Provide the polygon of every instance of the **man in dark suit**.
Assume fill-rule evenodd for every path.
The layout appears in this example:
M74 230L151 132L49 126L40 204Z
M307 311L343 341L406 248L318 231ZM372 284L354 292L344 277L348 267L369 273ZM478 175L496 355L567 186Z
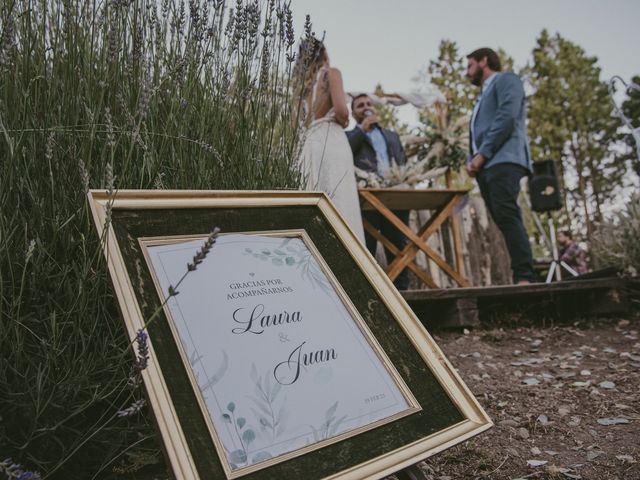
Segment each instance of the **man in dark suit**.
M526 128L526 102L523 86L519 77L511 72L500 73L501 63L496 52L488 48L481 48L469 54L466 74L472 84L481 87L480 95L474 107L470 124L470 154L466 167L468 174L477 180L482 196L493 219L503 234L510 256L514 283L521 284L536 281L532 263L532 252L517 201L520 188L520 180L531 172L531 161Z
M365 93L355 97L352 102L352 114L358 125L354 129L346 132L353 154L355 166L369 172L376 172L381 175L394 162L399 165L405 164L407 159L398 134L379 126L379 119L371 99ZM404 235L379 213L374 211L365 211L362 216L384 236L390 240L398 249L402 250L407 242ZM404 269L393 283L400 290L407 289L409 285L408 270ZM365 237L366 245L371 254L375 255L377 240L365 230ZM408 225L409 211L396 211L395 213L404 223ZM388 263L392 260L393 256L386 248L385 253Z

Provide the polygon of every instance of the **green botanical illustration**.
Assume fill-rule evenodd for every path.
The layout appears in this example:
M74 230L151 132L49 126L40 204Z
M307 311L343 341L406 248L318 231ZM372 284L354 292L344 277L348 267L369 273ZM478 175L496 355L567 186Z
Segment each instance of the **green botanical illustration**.
M255 364L252 364L250 376L254 384L254 390L255 394L249 396L257 409L252 409L256 419L260 425L262 431L267 432L272 443L283 434L286 428L286 422L288 415L288 411L286 408L286 398L281 395L282 389L282 385L272 380L274 376L268 371L262 376L258 374Z
M191 355L189 360L193 370L194 370L197 381L201 391L206 399L206 392L218 383L224 376L228 368L228 354L222 349L222 361L214 374L210 376L207 373L202 364L202 355L200 355L194 350ZM206 378L202 381L200 377L200 372L202 372ZM201 367L197 367L199 363Z
M313 431L314 441L317 442L330 438L336 434L339 427L348 416L344 414L341 418L336 418L336 413L338 406L338 400L326 411L324 420L317 428L311 425L310 427Z
M248 459L248 449L250 444L255 440L256 436L254 430L248 427L245 417L236 417L235 413L236 407L235 402L229 402L227 406L227 411L230 413L224 413L222 416L225 422L233 425L236 434L241 447L228 453L228 459L231 465L234 469L244 464L249 464Z
M311 253L304 245L301 241L291 238L285 238L281 244L275 249L264 248L256 250L249 248L245 248L244 255L251 255L255 258L265 261L270 261L273 265L295 267L300 271L302 279L310 283L313 288L318 287L326 293L332 292L332 288L330 283L322 271Z

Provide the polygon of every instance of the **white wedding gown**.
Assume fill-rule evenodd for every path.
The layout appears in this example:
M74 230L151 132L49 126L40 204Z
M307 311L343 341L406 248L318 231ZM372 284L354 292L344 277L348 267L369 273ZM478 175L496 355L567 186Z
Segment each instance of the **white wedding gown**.
M301 165L307 181L306 190L322 191L327 194L349 226L364 245L364 233L355 177L352 151L349 145L345 132L334 119L335 115L332 108L323 118L313 119L305 132L301 154ZM316 78L312 96L312 106L314 104L318 82Z

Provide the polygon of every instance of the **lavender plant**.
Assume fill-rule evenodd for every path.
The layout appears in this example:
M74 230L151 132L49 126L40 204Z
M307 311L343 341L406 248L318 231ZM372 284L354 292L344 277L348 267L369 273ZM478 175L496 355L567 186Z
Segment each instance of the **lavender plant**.
M294 36L290 4L277 0L262 3L240 0L230 5L220 0L148 0L85 2L78 0L14 0L0 4L0 352L0 454L13 457L48 478L122 477L122 472L138 473L147 468L163 471L161 456L150 417L144 408L115 422L111 420L138 400L127 386L132 362L110 286L105 263L85 199L88 188L103 188L113 192L123 188L254 189L298 188L302 180L295 164L298 143L297 98L291 87Z
M7 480L41 480L42 477L37 472L33 472L28 470L24 470L22 465L14 463L11 458L8 458L1 462L0 463L0 474L3 474Z

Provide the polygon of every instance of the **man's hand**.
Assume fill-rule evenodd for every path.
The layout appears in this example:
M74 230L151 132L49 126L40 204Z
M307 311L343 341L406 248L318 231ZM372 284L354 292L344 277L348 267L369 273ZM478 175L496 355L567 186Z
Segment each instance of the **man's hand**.
M481 153L477 153L466 166L466 171L470 177L475 177L479 173L483 166L486 161L485 157Z
M377 115L374 113L368 114L370 115L365 116L363 120L362 119L361 127L363 131L368 133L369 132L373 129L375 124L379 123L379 119Z

